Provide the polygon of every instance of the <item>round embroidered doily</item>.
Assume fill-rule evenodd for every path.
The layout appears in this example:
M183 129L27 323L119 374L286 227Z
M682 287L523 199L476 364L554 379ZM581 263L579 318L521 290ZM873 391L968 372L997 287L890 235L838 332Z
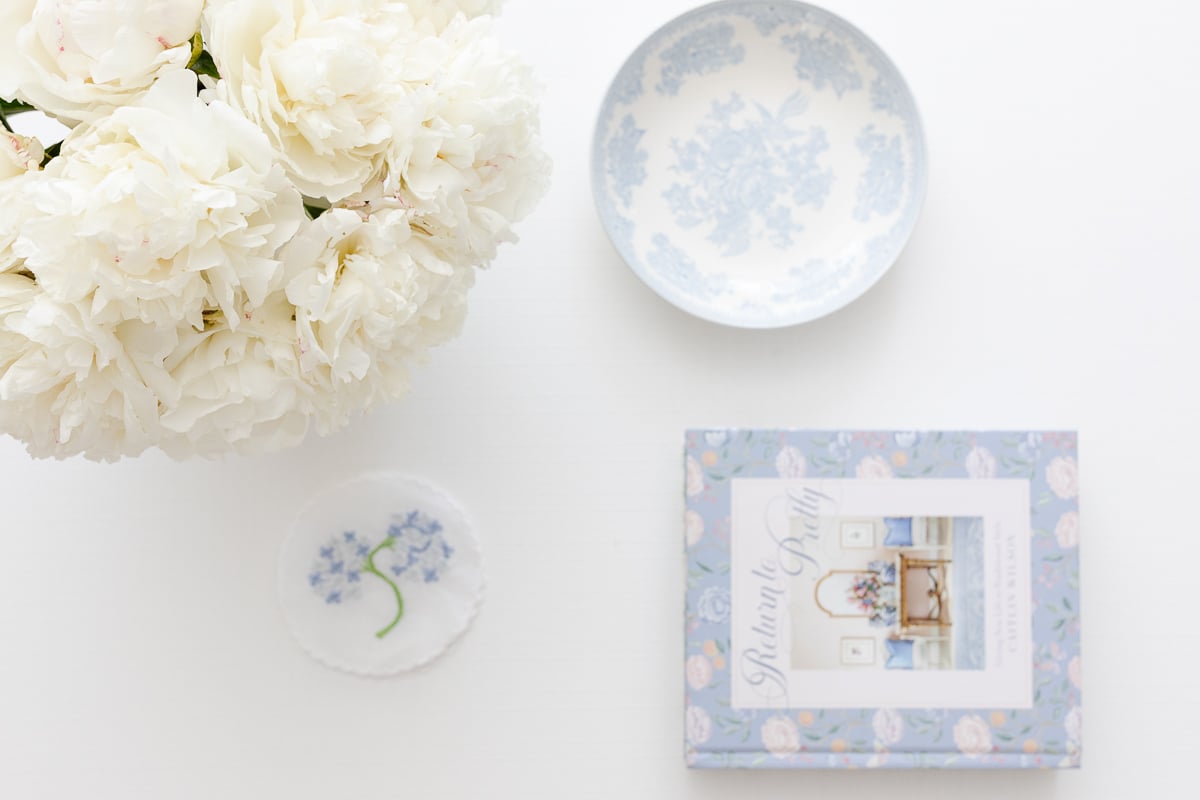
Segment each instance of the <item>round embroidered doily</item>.
M372 473L347 481L317 496L299 515L281 552L278 575L279 593L287 623L302 647L320 662L356 674L384 676L412 670L437 658L468 628L478 609L484 584L481 551L463 511L450 496L420 480L394 473Z

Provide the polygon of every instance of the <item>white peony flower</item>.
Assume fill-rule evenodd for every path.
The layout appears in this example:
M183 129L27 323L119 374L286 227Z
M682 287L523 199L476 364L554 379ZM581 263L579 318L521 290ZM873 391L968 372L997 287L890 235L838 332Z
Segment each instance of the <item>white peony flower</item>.
M136 105L121 108L100 122L76 129L39 178L27 184L23 197L34 209L14 247L47 293L63 302L87 303L93 325L113 325L135 318L167 328L184 321L197 330L205 326L204 314L220 312L231 327L236 327L283 279L275 251L296 233L305 216L299 195L287 184L262 134L222 103L207 105L195 97L195 76L189 71L164 76Z
M993 749L992 735L988 725L979 715L963 715L954 726L953 733L955 744L962 753L971 758L991 753Z
M775 461L775 467L779 477L794 479L803 478L807 471L807 463L803 452L797 447L788 445L783 447L777 455Z
M19 235L21 227L29 212L28 207L21 202L21 194L28 183L36 178L37 173L20 171L13 176L0 178L0 274L24 270L24 261L13 252L12 247Z
M546 189L548 162L540 147L528 72L489 39L491 0L110 0L7 0L0 12L0 97L30 101L75 127L44 171L38 141L0 134L0 430L24 439L34 454L114 459L156 445L173 456L271 450L298 442L312 424L322 434L344 425L350 416L407 391L409 367L460 330L476 268L485 264ZM188 69L194 35L200 27L222 75L197 96L197 75ZM330 209L313 221L303 212L302 193Z
M40 170L44 154L43 145L35 138L24 137L18 134L0 131L0 180L18 176Z
M220 325L209 331L187 330L179 344L163 362L179 392L170 396L161 416L162 437L156 444L170 456L181 458L194 454L213 456L232 450L247 454L268 452L297 444L305 437L313 411L313 391L301 377L294 343L291 339L290 310L281 301L281 295L273 295L267 306L255 310L253 318L234 330Z
M115 0L106 3L86 0L5 0L0 15L0 97L27 101L69 125L100 119L118 107L129 104L147 91L159 77L186 69L192 54L191 40L198 31L203 0Z
M286 298L293 308L301 369L306 380L318 390L318 430L324 432L344 425L351 411L363 411L381 400L396 399L408 389L408 366L424 357L427 349L457 335L465 318L467 292L475 279L471 267L453 267L441 260L423 235L409 228L403 213L397 211L364 217L345 209L333 209L313 222L282 251L287 273Z
M800 747L799 731L795 723L788 717L776 714L765 720L760 730L761 739L766 750L775 757L783 758L799 751Z
M307 196L338 201L360 192L383 172L385 155L396 140L406 142L421 132L427 98L437 92L430 84L447 57L446 44L418 30L405 4L380 0L282 0L268 4L257 0L208 0L203 17L204 39L222 78L212 92L264 130L297 187Z
M445 49L428 92L421 93L423 123L413 136L393 140L381 177L343 204L355 208L396 207L410 212L414 225L442 241L452 242L460 260L479 265L494 258L499 243L516 240L511 225L528 214L547 190L550 165L538 138L538 119L531 76L527 68L510 55L501 51L490 36L491 20L483 18L469 22L458 17L438 39Z
M437 31L444 30L457 14L469 18L485 15L493 15L498 13L502 0L406 0L406 4L416 20L430 25Z
M1046 468L1046 479L1053 493L1062 499L1070 500L1078 496L1079 489L1078 466L1076 460L1072 457L1055 457Z
M859 479L887 479L893 477L893 472L891 466L885 459L878 455L868 455L863 458L856 467L856 477Z
M34 455L113 457L136 454L155 443L173 455L254 449L297 441L306 428L303 397L310 391L300 380L290 308L269 300L281 287L284 273L275 253L304 219L299 195L284 182L262 135L228 108L198 101L192 72L166 75L138 102L93 125L76 129L46 171L16 180L21 218L18 235L0 233L5 273L0 298L0 429L28 442Z
M965 468L969 477L973 479L991 479L995 477L997 472L997 460L991 451L985 447L975 446L968 453L965 460Z
M155 444L174 457L230 451L256 452L297 442L307 430L302 383L264 357L267 344L246 332L221 327L199 332L184 324L166 329L135 319L113 326L95 326L83 305L57 302L35 286L33 280L9 273L0 278L0 429L26 441L33 455L62 457L82 453L92 458L105 459L136 455Z
M152 327L135 320L117 330L94 329L80 305L60 303L47 296L24 270L0 274L0 402L0 429L25 441L34 456L71 455L86 451L107 458L140 453L157 439L157 399L140 370L155 370L154 358L169 352L173 342L163 340ZM143 343L143 339L157 339L164 344L153 353L131 353L126 341Z

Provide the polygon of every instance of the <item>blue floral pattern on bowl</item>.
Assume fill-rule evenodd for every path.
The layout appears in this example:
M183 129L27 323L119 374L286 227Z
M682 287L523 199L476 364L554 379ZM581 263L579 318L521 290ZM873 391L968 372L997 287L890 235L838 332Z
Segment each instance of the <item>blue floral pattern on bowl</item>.
M777 327L811 320L840 308L868 289L895 262L915 226L925 191L924 139L915 103L896 67L864 34L829 12L792 0L727 0L696 9L665 25L637 49L614 79L597 123L593 152L593 189L600 218L619 254L642 280L673 304L704 319L742 327Z
M719 245L722 255L738 255L748 250L755 235L765 235L775 248L787 248L804 228L796 220L791 207L810 205L820 208L829 194L833 177L831 170L818 164L818 156L829 147L824 128L795 126L791 121L803 115L808 102L802 94L792 95L776 113L758 105L758 115L739 127L733 119L747 105L736 91L726 100L715 100L696 137L686 142L672 142L676 158L671 170L680 178L664 194L678 225L687 229L703 225L709 240Z
M724 66L741 63L746 52L742 45L733 43L735 29L727 23L719 22L714 24L701 27L686 34L662 53L663 67L660 80L656 87L659 93L665 95L677 95L688 75L701 75L720 71Z

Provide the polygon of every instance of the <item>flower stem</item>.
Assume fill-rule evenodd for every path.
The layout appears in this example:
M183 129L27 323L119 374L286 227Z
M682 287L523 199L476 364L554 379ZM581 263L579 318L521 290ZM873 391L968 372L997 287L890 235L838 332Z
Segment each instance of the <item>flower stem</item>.
M390 633L400 621L404 612L404 601L398 585L376 567L374 563L374 556L384 549L391 549L395 543L393 538L388 537L368 554L364 571L374 575L385 582L391 589L396 599L397 609L395 616L388 625L376 633L376 637L381 639Z

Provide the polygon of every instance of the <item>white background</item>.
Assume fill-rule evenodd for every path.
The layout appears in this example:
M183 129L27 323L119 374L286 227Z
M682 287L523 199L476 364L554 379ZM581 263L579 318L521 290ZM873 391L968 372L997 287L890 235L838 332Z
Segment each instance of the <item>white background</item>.
M1200 328L1200 159L1197 134L1200 8L1187 2L1005 2L830 0L825 4L873 36L906 75L924 114L932 173L927 204L911 244L895 268L863 298L828 319L776 333L727 330L685 316L645 289L612 252L593 214L587 175L592 122L609 79L639 41L691 0L510 1L501 28L546 82L544 131L557 165L553 192L477 288L465 334L418 373L413 396L335 436L274 457L176 464L156 454L118 465L31 462L16 442L0 441L0 798L252 798L780 798L837 796L1039 798L1181 797L1192 793L1200 711L1196 566L1200 561L1195 376ZM1085 746L1083 770L1059 774L687 772L682 761L681 430L694 425L837 427L1078 427L1082 433ZM274 561L296 507L327 484L372 468L400 468L444 484L475 516L489 557L489 597L475 627L448 657L423 674L385 681L345 677L307 659L288 636L275 600Z

